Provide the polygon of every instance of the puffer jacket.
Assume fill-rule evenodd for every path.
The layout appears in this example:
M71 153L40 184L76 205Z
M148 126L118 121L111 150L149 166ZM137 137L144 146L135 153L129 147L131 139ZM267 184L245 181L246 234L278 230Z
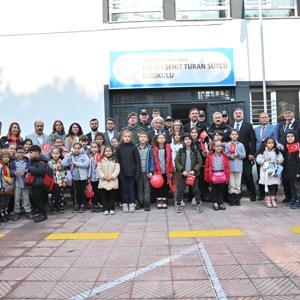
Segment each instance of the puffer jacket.
M35 187L39 187L44 185L43 183L43 179L45 175L46 171L46 166L47 168L48 161L46 157L42 155L38 156L38 157L31 159L29 164L28 171L29 172L34 176L34 178L32 186Z
M119 188L118 180L118 176L120 172L120 165L114 161L105 157L98 163L97 168L97 173L100 179L98 187L101 189L110 190ZM108 181L103 177L110 177L113 178L109 181Z
M191 161L191 170L193 170L195 174L195 176L199 175L199 172L201 167L202 161L200 153L197 149L193 148L192 148L190 153ZM182 173L185 171L186 157L187 153L186 151L186 147L182 147L184 148L179 149L175 159L175 166L176 170L180 173Z

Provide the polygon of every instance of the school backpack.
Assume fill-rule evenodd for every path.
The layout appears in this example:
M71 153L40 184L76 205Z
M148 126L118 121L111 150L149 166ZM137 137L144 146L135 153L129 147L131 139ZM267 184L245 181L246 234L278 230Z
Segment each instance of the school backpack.
M50 168L48 164L46 166L46 170L43 180L43 184L48 187L50 192L53 190L54 180L54 173L52 169Z

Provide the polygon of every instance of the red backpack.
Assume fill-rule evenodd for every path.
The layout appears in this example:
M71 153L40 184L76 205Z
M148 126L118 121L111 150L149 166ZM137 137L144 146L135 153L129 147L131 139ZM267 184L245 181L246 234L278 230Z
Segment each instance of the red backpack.
M53 190L54 180L54 173L52 169L50 168L48 164L46 166L46 172L43 179L43 184L48 187L50 192Z

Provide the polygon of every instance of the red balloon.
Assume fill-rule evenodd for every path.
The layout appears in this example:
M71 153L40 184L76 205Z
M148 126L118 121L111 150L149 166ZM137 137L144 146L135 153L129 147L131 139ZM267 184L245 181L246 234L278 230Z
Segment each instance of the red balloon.
M160 174L156 174L152 176L150 180L150 182L153 188L160 188L162 187L164 183L164 179L162 175Z

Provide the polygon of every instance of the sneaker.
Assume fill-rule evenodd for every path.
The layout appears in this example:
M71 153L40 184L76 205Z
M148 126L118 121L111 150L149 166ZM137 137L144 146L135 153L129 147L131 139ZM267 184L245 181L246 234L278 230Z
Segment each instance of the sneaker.
M74 206L72 210L72 213L77 213L79 209L79 207Z
M167 201L165 198L163 198L162 203L162 207L163 209L167 209L168 208Z
M32 220L33 218L33 214L30 212L26 212L28 213L25 213L26 218Z
M110 210L109 214L110 212L110 215L115 215L115 211L114 210Z
M42 214L38 214L34 216L34 222L36 223L45 221L47 218L47 216Z
M226 208L224 204L223 203L219 205L219 209L222 210L226 210Z
M15 213L12 220L14 221L18 221L20 218L20 213Z
M180 205L176 205L176 212L178 213L182 213L182 209Z
M271 201L272 207L274 208L278 208L277 202L275 201Z
M181 207L185 207L185 203L182 199L180 205Z
M100 211L99 210L98 204L95 204L91 210L92 213Z
M129 212L132 213L135 211L135 204L134 203L130 203L129 206Z
M129 209L128 210L128 205L129 204L125 203L121 206L123 207L123 211L124 213L128 213Z
M143 206L142 205L138 203L135 207L135 210L140 210Z
M295 205L297 202L296 200L291 200L293 201L287 202L284 204L288 207L291 207Z
M146 211L150 211L150 205L149 204L145 204L144 207L145 212Z
M104 213L104 215L109 215L109 214L108 210L105 210Z
M162 207L162 198L157 198L156 201L157 199L157 203L156 207L159 209L163 208Z
M198 213L202 213L203 212L203 208L201 204L197 204L196 210Z
M79 213L83 213L85 210L85 206L82 204L81 204L78 211Z
M290 206L291 209L296 209L300 208L300 201L295 201L294 205Z
M195 198L194 196L191 202L191 205L194 206L198 205L197 204Z
M212 210L218 211L219 210L219 206L218 203L213 203L212 208L214 209Z
M60 213L64 213L64 207L62 206L61 205L58 209L59 214Z
M56 210L53 206L51 209L51 214L56 214Z

